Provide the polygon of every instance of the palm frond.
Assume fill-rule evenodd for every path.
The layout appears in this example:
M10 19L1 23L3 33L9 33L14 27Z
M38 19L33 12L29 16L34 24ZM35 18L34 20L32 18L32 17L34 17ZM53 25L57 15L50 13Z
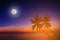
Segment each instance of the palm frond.
M36 26L37 25L33 25L32 28L34 30Z

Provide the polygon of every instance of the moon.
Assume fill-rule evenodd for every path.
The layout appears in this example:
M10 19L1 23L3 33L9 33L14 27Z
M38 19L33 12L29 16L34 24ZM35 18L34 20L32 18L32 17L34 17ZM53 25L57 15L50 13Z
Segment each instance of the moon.
M16 9L12 9L11 12L12 15L16 15L17 14L17 10Z

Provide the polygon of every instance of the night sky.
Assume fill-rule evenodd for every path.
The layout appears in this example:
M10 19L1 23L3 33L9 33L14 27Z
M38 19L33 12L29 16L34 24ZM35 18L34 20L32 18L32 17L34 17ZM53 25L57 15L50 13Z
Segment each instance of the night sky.
M20 26L18 27L31 27L32 25L30 20L32 19L34 15L39 14L39 16L45 17L44 16L46 12L50 17L51 19L51 23L52 25L57 27L58 25L59 27L60 17L60 5L59 1L53 0L55 1L46 1L48 0L44 1L34 0L35 1L29 0L30 1L26 0L19 0L21 1L17 0L7 0L9 1L5 0L0 0L0 29L2 27L3 28L12 26L16 27ZM15 8L17 9L17 15L13 16L12 17L11 10L12 9Z

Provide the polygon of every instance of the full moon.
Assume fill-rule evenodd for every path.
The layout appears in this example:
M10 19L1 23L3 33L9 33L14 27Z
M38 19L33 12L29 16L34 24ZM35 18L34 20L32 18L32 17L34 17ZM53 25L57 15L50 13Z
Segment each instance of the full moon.
M16 15L17 14L17 10L16 9L12 9L11 11L12 15Z

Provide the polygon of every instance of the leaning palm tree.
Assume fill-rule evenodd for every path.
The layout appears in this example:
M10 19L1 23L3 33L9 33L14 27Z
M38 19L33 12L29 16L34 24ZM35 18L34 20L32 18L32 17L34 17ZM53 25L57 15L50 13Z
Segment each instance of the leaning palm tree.
M40 30L41 26L42 28L42 24L40 24L42 20L42 18L39 18L37 14L36 17L33 19L31 19L32 24L34 24L32 27L33 31L35 28L37 31Z

